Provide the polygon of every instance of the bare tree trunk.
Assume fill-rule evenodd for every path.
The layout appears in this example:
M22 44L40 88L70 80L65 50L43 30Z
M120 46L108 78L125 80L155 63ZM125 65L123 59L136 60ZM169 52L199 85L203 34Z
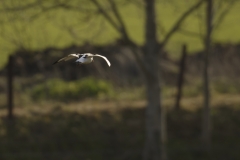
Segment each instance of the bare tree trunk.
M144 156L143 155L144 160L166 160L165 143L165 128L162 109L161 104L161 99L160 76L159 53L159 48L156 36L157 36L156 31L155 10L154 5L156 0L145 0L146 23L145 34L145 43L143 51L144 55L144 59L147 67L147 73L145 73L146 83L146 88L147 102L148 102L146 110L146 138Z
M163 117L163 112L161 108L161 104L160 91L159 74L157 73L156 73L156 76L146 78L147 84L147 98L148 104L146 110L146 142L145 147L144 160L164 160L166 159L165 144L165 135L164 133L165 129L165 125L160 122L164 122Z
M175 106L175 110L179 110L180 108L180 103L182 95L182 90L184 78L185 66L186 57L187 51L187 46L185 45L183 45L182 49L182 53L179 70L179 74L177 87L178 91L177 89L176 103Z
M209 75L208 71L209 65L209 57L211 46L211 42L212 24L212 16L213 0L207 0L206 11L206 29L207 31L205 39L205 46L204 65L203 77L204 87L204 101L203 112L202 131L202 137L203 147L205 150L209 150L210 149L211 141L211 129L210 110L210 98L209 79Z
M148 69L150 69L149 74L145 75L146 83L147 108L146 109L146 138L144 156L144 160L167 160L166 143L166 120L165 116L164 109L161 105L161 100L160 71L159 56L157 53L158 49L151 44L145 46L145 58L146 62L152 62L148 64Z
M7 81L8 87L8 92L7 96L8 102L8 117L10 120L13 119L13 100L14 102L13 97L13 62L14 64L13 59L14 59L12 55L10 55L9 58L8 63L8 67L7 65L8 69Z

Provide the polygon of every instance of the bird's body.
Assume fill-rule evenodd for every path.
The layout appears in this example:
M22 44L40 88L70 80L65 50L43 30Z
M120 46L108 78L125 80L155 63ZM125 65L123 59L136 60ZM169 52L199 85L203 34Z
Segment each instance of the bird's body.
M93 57L91 56L86 56L85 55L81 56L78 60L77 58L76 63L83 64L87 64L92 62L93 61Z
M67 61L73 59L78 59L75 62L80 65L83 64L88 64L92 62L93 62L93 57L95 56L103 58L107 63L110 68L110 64L111 65L107 58L101 55L89 53L84 53L82 54L70 54L67 56L60 59L54 63L53 64L59 63L59 62L63 61Z

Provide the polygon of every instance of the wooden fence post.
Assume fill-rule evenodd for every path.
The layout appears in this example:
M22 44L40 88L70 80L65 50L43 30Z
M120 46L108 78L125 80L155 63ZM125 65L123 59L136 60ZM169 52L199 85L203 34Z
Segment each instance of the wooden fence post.
M180 103L182 95L182 90L184 79L185 68L185 64L187 52L187 46L184 44L182 47L182 53L180 62L179 67L179 73L177 85L177 94L176 99L175 110L179 110L180 108Z
M7 84L8 89L7 98L8 102L6 103L8 103L7 108L8 106L8 118L11 119L13 118L13 100L14 102L13 95L13 64L14 59L13 55L10 55L8 60L7 69L7 82L8 86Z

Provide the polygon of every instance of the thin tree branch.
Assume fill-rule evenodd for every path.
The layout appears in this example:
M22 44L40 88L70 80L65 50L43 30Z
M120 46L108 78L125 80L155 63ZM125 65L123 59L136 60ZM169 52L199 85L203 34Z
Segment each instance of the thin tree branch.
M113 21L113 20L109 15L101 6L98 2L97 0L91 0L95 5L98 9L99 11L113 27L121 34L124 41L130 48L139 66L144 73L148 73L147 67L142 58L139 54L140 50L138 46L130 39L126 31L126 28L118 10L115 3L111 0L108 0L117 19L119 23L119 25Z
M53 10L57 8L65 9L66 10L70 10L86 12L95 12L91 9L86 8L79 6L75 6L62 2L58 2L48 6L44 5L44 1L44 0L38 0L36 1L22 6L14 7L4 7L4 9L0 10L0 12L16 12L28 10L33 8L36 7L41 10L37 13L34 13L34 14L30 16L30 20L31 20L35 19L39 17L44 13ZM46 2L47 2L46 0L45 1Z
M108 0L112 8L112 10L114 14L120 25L120 29L122 33L123 37L129 40L129 37L127 33L125 25L120 14L118 9L116 5L113 1L114 0Z
M101 6L98 2L97 0L91 0L94 5L96 6L99 11L106 19L121 35L121 29L120 28L109 15Z
M23 6L13 7L7 7L3 9L0 10L0 12L16 12L30 9L37 6L41 5L43 1L42 0L38 0L32 3L27 4Z
M201 37L199 38L203 38L204 37L200 34L196 32L189 31L181 28L179 28L179 32L185 35L197 38Z
M41 11L35 14L31 15L29 19L31 20L29 21L31 21L38 18L39 17L44 13L48 12L54 9L59 8L70 9L70 7L62 4L59 4L55 5L47 7L43 7L42 5L41 10ZM71 9L73 9L72 7Z
M79 7L71 6L66 4L60 3L52 6L44 7L42 5L41 10L41 11L37 13L30 16L30 20L33 20L39 17L44 13L48 12L57 8L65 9L66 10L70 10L86 12L91 12L92 15L92 11L94 14L94 11L93 10Z
M173 26L167 34L162 42L162 46L165 46L173 34L178 30L185 19L194 11L201 6L201 4L206 0L199 0L197 3L190 8L184 13L182 15Z
M234 5L235 2L238 2L236 1L231 1L229 5L220 15L213 25L213 26L214 29L218 28L226 16L231 10Z

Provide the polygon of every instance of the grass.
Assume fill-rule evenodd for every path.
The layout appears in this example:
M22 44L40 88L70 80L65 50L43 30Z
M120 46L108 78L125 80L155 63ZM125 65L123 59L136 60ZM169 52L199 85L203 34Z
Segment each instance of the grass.
M100 160L107 159L120 160L129 159L136 160L141 158L144 143L145 129L145 100L137 99L129 100L103 100L90 99L71 103L62 103L51 101L29 104L23 107L16 104L14 112L15 117L13 121L6 119L6 113L4 108L0 109L1 116L0 123L0 145L1 159L9 160L14 159L58 159L62 160L67 159L89 159ZM193 160L209 159L223 160L227 158L240 159L239 151L239 127L240 120L239 116L240 110L240 104L239 95L219 95L213 97L212 105L213 137L213 141L212 152L208 155L203 154L200 146L201 114L201 97L191 97L182 99L182 109L178 114L171 109L174 100L173 97L164 100L164 106L168 108L167 122L168 124L168 146L169 158L180 160Z
M145 108L146 104L144 92L144 88L135 88L121 89L115 88L113 95L107 98L90 97L90 98L67 101L53 99L42 99L34 102L29 92L21 91L21 88L16 85L25 80L16 80L15 104L14 112L15 118L11 121L6 118L7 113L5 93L3 91L0 95L0 159L10 160L15 159L57 159L61 160L68 159L88 159L101 160L105 159L120 160L129 159L133 160L141 159L144 144L145 130ZM232 92L232 90L224 90L211 88L213 92L211 104L212 108L211 113L213 124L213 143L211 152L207 155L202 152L200 136L201 134L201 110L202 104L201 87L200 83L186 85L184 88L184 96L181 102L181 109L178 113L173 110L176 90L170 86L163 87L163 106L167 108L168 143L167 147L170 159L175 160L200 160L204 159L208 160L223 160L227 158L240 159L239 150L239 127L240 120L239 116L240 110L240 105L239 92ZM226 89L227 81L217 81L216 86ZM0 85L4 87L5 81L0 80ZM194 90L190 92L186 91Z
M51 99L59 101L59 100L64 101L78 100L83 99L89 97L103 97L110 96L112 91L112 87L111 83L103 80L97 80L91 77L89 77L76 81L70 82L66 82L60 79L50 79L46 84L46 82L36 85L32 88L29 91L31 95L34 100Z
M118 34L103 17L83 18L86 16L78 12L66 10L59 10L50 11L36 19L30 21L28 18L33 12L38 10L31 9L30 11L10 14L11 13L2 13L0 18L5 21L7 17L16 17L18 16L25 17L24 20L18 21L11 21L7 23L1 23L2 32L0 35L0 48L1 52L0 57L0 64L4 65L6 63L7 55L22 47L30 49L42 49L50 46L63 47L73 44L82 44L87 41L93 44L97 44L106 45L120 37ZM179 17L186 9L192 5L191 1L186 2L174 0L170 2L165 1L157 3L156 7L157 9L157 21L160 32L159 33L159 39L162 39L165 34ZM124 19L131 38L139 44L144 43L144 15L143 11L133 4L121 6L120 11ZM221 25L215 32L213 37L215 41L238 43L239 41L240 34L238 30L239 22L239 11L240 3L237 2L226 17L226 18ZM167 48L172 56L178 56L181 49L181 46L184 42L188 44L190 52L202 49L202 43L198 37L188 36L182 33L178 33L173 36L170 42L167 46ZM195 13L187 19L183 26L183 28L189 31L203 34L204 30ZM202 15L203 8L196 13Z
M73 160L78 159L87 159L102 160L106 159L119 160L129 159L134 160L141 159L144 144L145 130L145 108L146 104L144 92L144 88L115 89L114 95L107 98L90 97L90 98L67 101L53 99L42 99L39 101L33 101L30 93L21 91L22 88L18 87L19 83L25 81L16 79L15 103L14 113L15 117L12 121L7 119L6 100L4 91L0 95L0 159L8 160L17 159L23 160L30 159L55 159L62 160L69 159ZM181 109L178 113L173 110L175 100L176 88L169 86L164 86L162 93L163 95L163 105L167 110L167 118L168 140L167 147L169 159L175 160L213 160L240 159L239 148L240 140L239 136L240 112L240 102L238 89L239 85L226 80L213 81L212 89L211 112L211 119L213 123L212 134L212 151L207 155L202 152L201 143L201 122L202 108L201 84L194 80L195 84L189 84L184 87L184 96L181 102ZM0 86L4 86L5 82L0 78ZM226 90L229 83L234 86ZM32 76L30 80L25 82L34 81ZM237 88L234 93L231 88Z

